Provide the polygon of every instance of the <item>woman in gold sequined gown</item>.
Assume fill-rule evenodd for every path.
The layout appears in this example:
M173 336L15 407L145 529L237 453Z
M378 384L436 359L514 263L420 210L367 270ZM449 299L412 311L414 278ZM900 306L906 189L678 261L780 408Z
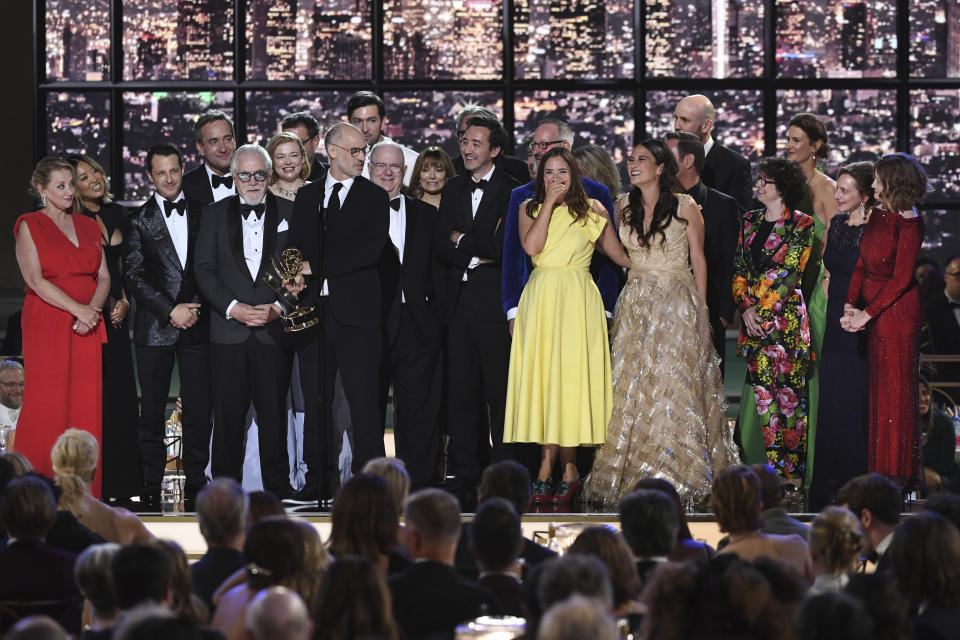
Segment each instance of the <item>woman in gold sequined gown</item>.
M703 218L695 202L684 193L676 178L677 166L671 151L659 140L647 140L637 145L628 159L628 170L634 189L616 202L622 223L620 235L633 264L614 313L612 363L614 406L604 446L597 454L593 470L584 487L584 499L614 509L639 479L653 476L671 481L684 501L701 502L709 494L714 473L739 462L725 415L725 398L718 358L713 347L705 302L706 266L703 251Z

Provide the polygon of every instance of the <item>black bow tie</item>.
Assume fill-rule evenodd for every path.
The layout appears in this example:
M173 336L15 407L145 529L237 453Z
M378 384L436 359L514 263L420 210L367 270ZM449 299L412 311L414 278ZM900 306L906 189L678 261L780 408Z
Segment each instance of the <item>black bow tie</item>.
M224 186L228 188L233 188L233 178L230 176L219 176L215 174L211 174L211 180L213 189L215 189L219 186Z
M470 185L471 192L475 192L478 188L479 189L484 191L489 184L488 180L482 179L478 181L472 181Z
M176 202L172 202L165 199L163 201L165 216L169 218L173 211L176 211L182 217L185 213L186 207L186 200L182 199Z
M875 564L879 561L880 556L875 549L865 556L865 559L869 562Z
M395 211L399 211L401 206L401 199L402 198L399 197L392 199L389 204L391 208Z
M247 218L251 212L255 212L257 220L261 219L265 210L265 203L261 202L260 204L252 205L245 203L241 204L240 209L242 217Z

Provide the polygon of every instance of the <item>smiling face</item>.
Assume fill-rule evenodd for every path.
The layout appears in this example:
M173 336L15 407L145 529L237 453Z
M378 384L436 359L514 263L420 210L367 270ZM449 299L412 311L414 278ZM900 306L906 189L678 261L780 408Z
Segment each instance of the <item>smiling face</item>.
M233 177L238 194L247 204L254 205L259 204L265 197L267 185L266 177L267 171L267 166L264 158L258 153L243 153L237 159L237 165ZM251 174L249 182L244 182L238 177L242 172ZM253 174L264 171L265 177L264 181L258 181Z
M385 120L380 116L377 105L368 105L355 109L349 116L349 122L359 129L368 147L379 141L382 135L382 128Z
M922 417L928 414L930 410L932 401L932 393L929 386L920 381L918 389L918 396L919 412Z
M13 409L21 408L24 389L24 374L22 370L14 368L5 368L0 371L0 404Z
M867 197L858 192L856 180L849 174L845 173L837 179L837 190L834 197L839 211L848 213L859 210L861 204L867 202Z
M392 146L378 147L375 154L370 156L370 175L373 182L388 192L391 199L398 195L402 186L402 179L404 175L404 156L400 149Z
M203 126L201 130L201 140L195 143L197 150L208 166L218 174L223 175L229 171L232 157L236 147L230 125L225 120L214 120Z
M180 195L182 183L182 166L177 155L154 155L151 161L151 166L148 171L148 176L153 183L158 194L162 197L172 202Z
M62 211L69 211L73 204L75 190L73 174L65 169L59 169L51 172L47 185L38 185L37 190L38 194L45 198L48 207L53 207Z
M102 172L84 161L78 161L76 168L77 173L76 184L76 189L81 200L85 203L99 202L103 197L106 192L106 186L105 177Z
M761 174L756 181L756 198L762 203L767 206L774 204L781 199L781 195L774 182Z
M464 167L478 179L483 177L493 165L493 161L500 151L499 147L491 148L490 141L490 130L485 127L476 125L468 127L461 141L461 152L464 162Z
M447 177L446 172L441 163L434 161L429 161L424 163L420 177L420 185L424 193L431 195L436 195L441 192L445 184Z
M627 158L627 169L630 182L633 186L640 187L656 182L663 169L662 165L656 164L653 154L643 145L638 144L634 148L632 152Z
M818 149L822 146L822 142L818 140L816 143L811 143L809 138L805 132L800 128L796 126L791 126L788 130L787 139L785 149L787 157L801 165L809 161L816 153Z
M285 183L294 183L298 181L302 172L305 160L304 156L301 152L300 147L296 142L291 141L279 144L275 149L272 157L273 163L273 169L280 182Z

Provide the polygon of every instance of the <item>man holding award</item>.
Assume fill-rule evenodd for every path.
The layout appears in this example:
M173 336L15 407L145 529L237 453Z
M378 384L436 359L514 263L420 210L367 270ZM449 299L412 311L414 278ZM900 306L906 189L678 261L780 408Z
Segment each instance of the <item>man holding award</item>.
M320 321L317 327L297 333L301 381L305 404L304 431L304 459L307 465L306 486L297 497L304 499L328 498L338 487L337 459L331 407L335 381L339 374L353 429L353 472L358 472L369 459L384 455L383 428L378 380L383 350L384 301L381 290L380 257L388 247L389 208L387 192L361 176L367 150L362 132L348 123L337 123L328 130L323 141L331 164L325 180L307 184L298 191L294 204L288 246L301 250L304 274L294 280L302 307L315 307Z
M286 393L290 382L293 353L279 318L285 310L279 302L280 296L266 280L274 268L274 258L285 247L289 221L279 212L275 196L266 190L272 166L269 154L259 145L243 145L235 151L230 168L238 194L204 207L197 244L195 275L198 286L210 306L210 353L215 424L213 437L212 470L213 477L228 476L242 482L246 417L251 400L257 414L261 470L264 488L283 499L290 495L287 437Z

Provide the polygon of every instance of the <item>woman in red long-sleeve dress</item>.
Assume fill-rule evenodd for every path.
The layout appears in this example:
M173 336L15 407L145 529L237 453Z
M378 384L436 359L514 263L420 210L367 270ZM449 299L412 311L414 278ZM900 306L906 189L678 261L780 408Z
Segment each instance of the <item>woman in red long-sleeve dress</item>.
M58 437L70 426L90 432L100 441L102 408L101 346L107 339L101 319L101 310L109 289L110 282L97 223L76 212L74 207L75 175L73 167L62 159L46 158L37 163L31 184L42 203L42 210L20 216L14 226L17 260L28 288L22 318L25 383L23 403L18 425L16 448L28 458L37 471L53 478L51 450ZM91 490L96 497L100 494L100 477L97 473Z
M923 241L924 225L916 210L926 191L927 179L923 168L908 154L898 153L884 156L876 163L873 187L881 205L872 209L862 237L859 261L852 278L841 324L848 331L868 330L869 442L868 440L868 470L892 476L905 489L916 487L920 481L922 471L919 464L920 444L917 404L919 340L923 317L920 291L914 275L914 267Z

